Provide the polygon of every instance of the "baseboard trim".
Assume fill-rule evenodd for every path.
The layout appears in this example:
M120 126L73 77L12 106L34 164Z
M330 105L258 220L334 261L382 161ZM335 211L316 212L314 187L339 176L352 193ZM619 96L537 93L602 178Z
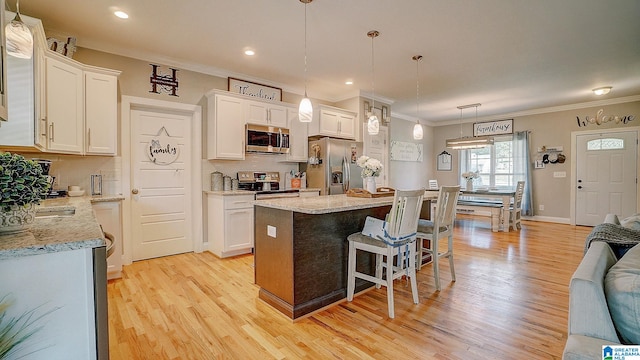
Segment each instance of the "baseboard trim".
M571 223L569 218L550 217L542 216L523 216L522 219L525 220L531 221L548 222L565 224L569 224Z

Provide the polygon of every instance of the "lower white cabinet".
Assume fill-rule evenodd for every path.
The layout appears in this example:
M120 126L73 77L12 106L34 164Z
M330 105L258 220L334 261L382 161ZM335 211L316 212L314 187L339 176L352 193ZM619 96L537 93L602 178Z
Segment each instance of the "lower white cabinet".
M207 237L210 251L221 258L243 254L250 253L254 245L254 194L243 194L239 195L231 194L223 194L219 192L207 193L208 220L207 224L208 232Z
M114 236L113 251L111 255L107 259L107 278L109 279L122 278L122 238L121 205L121 201L110 201L108 202L96 202L92 204L92 207L97 220L104 232L107 232Z

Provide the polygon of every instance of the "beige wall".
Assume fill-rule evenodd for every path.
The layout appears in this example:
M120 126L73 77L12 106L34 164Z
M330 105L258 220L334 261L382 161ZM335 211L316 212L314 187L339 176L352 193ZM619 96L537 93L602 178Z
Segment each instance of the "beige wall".
M571 172L575 157L571 152L571 144L572 132L602 129L620 128L640 126L640 101L584 108L574 110L560 111L526 116L514 117L514 131L531 130L531 142L530 146L532 163L538 157L537 148L544 146L562 146L567 159L564 164L549 164L543 169L533 169L533 196L534 212L536 216L569 220L570 214ZM603 109L605 114L612 115L635 115L635 119L627 124L616 124L612 122L600 125L590 124L585 127L579 127L576 118L595 117L598 109ZM444 150L446 139L460 137L460 124L435 127L434 132L433 153L437 154ZM446 149L453 157L453 171L435 171L435 176L441 184L459 184L458 150ZM462 128L463 137L472 135L472 123L465 123ZM566 172L566 178L553 178L554 172ZM544 205L545 211L538 210L540 205ZM509 117L501 118L497 117L495 121Z

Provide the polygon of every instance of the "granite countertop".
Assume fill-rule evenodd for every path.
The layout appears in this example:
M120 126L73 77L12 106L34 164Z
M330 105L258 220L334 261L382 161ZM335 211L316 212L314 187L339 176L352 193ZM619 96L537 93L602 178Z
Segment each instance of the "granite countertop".
M373 198L348 197L344 195L332 195L328 196L283 198L256 200L253 204L260 206L303 213L310 214L322 214L370 208L380 206L391 205L393 200L393 196Z
M255 191L241 190L216 191L204 190L203 192L207 194L218 195L222 196L241 195L253 195L256 193Z
M319 188L299 188L299 191L302 192L312 192L314 191L319 192L322 190Z
M29 230L14 234L0 235L0 260L40 254L105 246L102 231L95 217L91 204L95 202L118 201L125 199L120 195L107 195L109 196L92 197L86 196L49 199L43 200L38 207L39 216L46 215L46 212L75 209L75 214L68 216L37 217Z
M304 197L282 198L255 200L254 205L283 210L291 211L309 214L324 214L345 211L363 209L387 205L391 205L393 201L394 196L388 196L373 198L351 197L344 194L340 195L328 195L313 197ZM436 200L438 196L425 192L424 200Z

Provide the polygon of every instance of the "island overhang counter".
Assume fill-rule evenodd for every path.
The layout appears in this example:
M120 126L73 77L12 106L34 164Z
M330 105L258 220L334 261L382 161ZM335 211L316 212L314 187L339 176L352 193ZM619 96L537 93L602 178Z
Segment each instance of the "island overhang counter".
M255 212L254 230L255 240L255 283L260 286L259 298L294 320L346 298L348 248L347 235L361 231L368 215L382 220L391 208L393 197L367 198L348 197L344 195L332 195L306 198L289 198L258 200L254 202ZM363 272L373 274L375 267L375 256L358 256L357 270ZM356 293L369 288L374 284L357 278L356 285ZM429 200L425 200L423 216L428 216Z

